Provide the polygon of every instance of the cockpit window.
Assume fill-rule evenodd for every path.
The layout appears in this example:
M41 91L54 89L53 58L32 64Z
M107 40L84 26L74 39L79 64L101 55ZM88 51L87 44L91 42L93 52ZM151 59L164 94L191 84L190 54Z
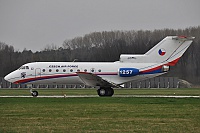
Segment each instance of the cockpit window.
M22 66L18 69L20 70L21 69L25 69L25 66Z
M29 66L21 66L19 69L19 70L22 69L29 69Z

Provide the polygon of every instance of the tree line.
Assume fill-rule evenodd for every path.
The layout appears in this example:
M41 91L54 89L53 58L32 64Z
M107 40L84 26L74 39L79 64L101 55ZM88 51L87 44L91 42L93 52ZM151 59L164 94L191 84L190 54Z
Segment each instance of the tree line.
M0 77L2 77L26 63L32 62L47 61L58 61L67 62L76 60L81 62L85 61L96 62L94 61L103 62L111 62L119 60L120 54L143 54L164 38L171 35L177 35L194 36L195 40L190 47L179 61L177 65L172 67L170 72L165 76L173 76L181 78L186 80L194 84L200 84L200 51L200 26L197 27L191 27L184 29L164 29L151 31L149 30L141 30L137 31L133 30L127 31L111 31L95 32L79 37L64 41L62 47L58 47L52 44L47 46L41 51L33 52L30 50L25 49L22 51L16 51L13 46L0 42L0 67L1 65L0 73Z

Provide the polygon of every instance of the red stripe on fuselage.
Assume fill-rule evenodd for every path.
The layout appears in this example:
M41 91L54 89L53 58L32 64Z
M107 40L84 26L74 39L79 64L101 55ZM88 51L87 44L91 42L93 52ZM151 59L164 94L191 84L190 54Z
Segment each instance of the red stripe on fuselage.
M40 76L32 78L30 78L19 80L15 82L13 82L17 84L21 83L25 83L38 80L42 80L55 78L66 77L77 76L77 74L61 74L63 75L60 74L58 75L44 76Z
M56 75L46 76L42 76L38 77L30 78L20 80L13 82L16 84L24 83L31 82L39 80L43 80L57 78L67 77L78 76L75 72L74 74L62 74ZM117 72L110 72L108 73L93 73L96 75L117 75Z
M162 64L161 66L159 66L146 70L139 72L143 74L144 73L148 73L162 68Z

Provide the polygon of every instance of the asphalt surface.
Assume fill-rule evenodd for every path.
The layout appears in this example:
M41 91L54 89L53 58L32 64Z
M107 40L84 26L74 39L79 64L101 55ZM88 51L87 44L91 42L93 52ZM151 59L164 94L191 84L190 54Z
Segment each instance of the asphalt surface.
M169 95L115 95L112 97L132 97L141 98L139 97L144 98L200 98L200 96L185 96L187 95L183 96ZM80 98L95 97L100 97L97 95L54 95L52 96L39 96L36 98ZM34 96L32 96L0 96L0 98L30 98Z

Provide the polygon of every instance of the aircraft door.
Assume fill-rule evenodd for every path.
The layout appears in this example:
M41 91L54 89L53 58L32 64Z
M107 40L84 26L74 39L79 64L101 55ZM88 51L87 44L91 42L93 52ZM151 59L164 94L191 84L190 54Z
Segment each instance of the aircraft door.
M41 69L40 68L36 68L35 71L35 77L40 77L41 75Z

